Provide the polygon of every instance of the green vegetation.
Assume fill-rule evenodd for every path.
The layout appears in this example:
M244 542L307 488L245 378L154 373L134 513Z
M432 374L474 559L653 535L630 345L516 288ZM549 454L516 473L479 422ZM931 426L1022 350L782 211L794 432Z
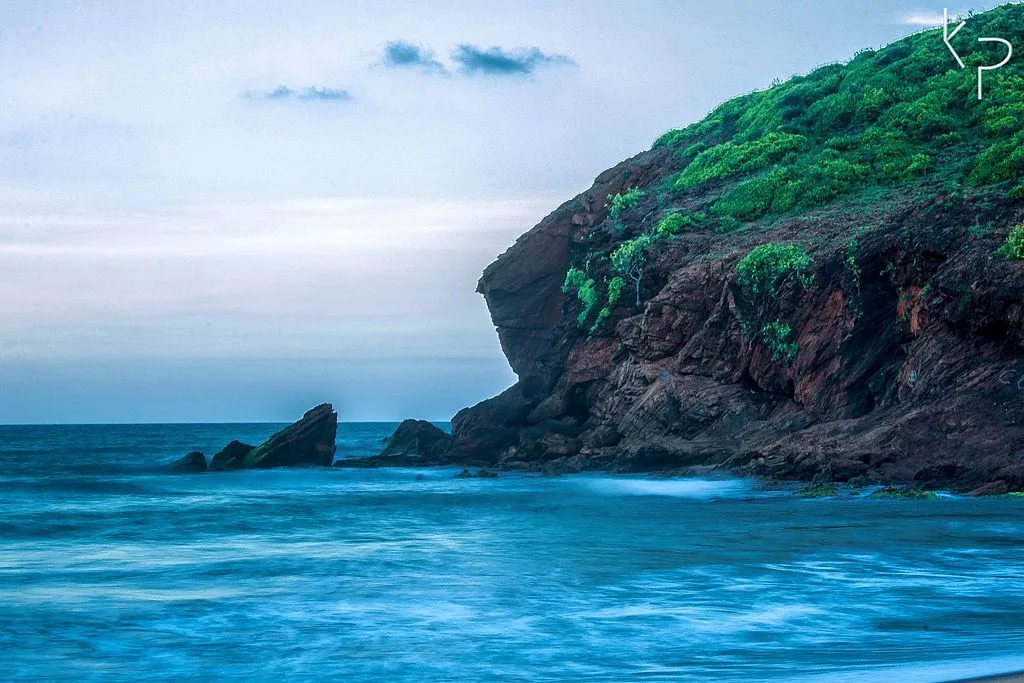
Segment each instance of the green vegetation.
M771 353L773 362L785 361L790 363L796 357L799 347L797 342L788 340L793 332L790 326L776 320L765 325L762 329L762 337L766 346Z
M682 153L682 157L695 157L707 148L707 145L702 142L700 142L687 147Z
M997 250L997 254L1011 260L1024 260L1024 224L1019 224L1012 229L1001 247Z
M577 318L578 325L584 326L592 311L600 299L594 279L587 276L586 272L572 266L568 271L561 291L566 294L575 289L578 300L583 304L583 308Z
M611 253L610 258L613 272L633 282L636 290L636 306L640 306L640 288L646 265L646 250L656 238L648 233L622 243Z
M580 326L584 325L592 310L598 303L600 296L595 286L595 282L592 278L588 278L580 288L577 293L577 297L583 305L583 309L576 320Z
M838 494L835 484L829 482L811 484L802 488L797 491L797 495L807 498L817 498L836 497Z
M911 487L898 487L886 486L870 494L869 498L880 499L940 499L939 495L933 492Z
M719 224L716 230L717 234L726 234L739 229L743 226L742 222L731 216L722 216L719 221Z
M763 169L785 157L788 153L800 151L806 147L806 139L800 135L771 131L753 140L742 142L726 142L699 153L696 157L680 174L673 185L676 190L685 190L713 180L721 180L740 173Z
M859 247L859 238L864 228L860 228L857 232L846 245L845 262L846 268L852 278L855 288L859 293L861 282L861 270L856 260Z
M693 132L689 129L673 129L665 133L654 142L653 148L657 148L669 146L677 146L693 138Z
M615 276L609 283L608 288L607 299L609 304L614 304L618 302L624 289L625 289L628 283L622 276Z
M681 233L699 228L707 219L706 213L698 213L691 215L686 215L682 213L677 209L673 209L661 219L655 228L654 235L659 238L668 238L676 236Z
M589 329L590 335L597 331L603 321L611 316L611 310L608 306L604 306L599 312L594 322Z
M810 257L801 246L783 243L769 243L755 248L737 264L738 281L741 286L750 291L756 308L755 319L759 321L754 326L745 320L741 325L745 336L753 342L751 332L756 330L760 339L771 354L772 362L792 362L799 350L798 343L791 339L793 331L790 325L785 323L776 316L779 291L789 282L794 282L804 289L811 285Z
M983 224L976 220L975 224L967 227L968 234L976 238L980 238L985 237L993 226L991 222Z
M1006 191L1014 198L1024 200L1024 130L1024 60L1015 59L998 71L985 74L985 99L977 100L977 67L992 64L995 47L961 51L968 68L960 69L941 40L941 29L914 34L882 49L862 51L846 64L834 64L724 103L699 123L664 134L654 145L673 147L688 163L666 187L677 193L691 193L718 182L724 186L707 199L723 233L736 229L736 223L822 206L836 199L879 187L893 186L927 174L950 189L963 182L984 186L1012 181L1018 185ZM1024 44L1024 4L1009 4L971 18L957 37L959 44L977 46L979 37L998 36L1018 45Z
M608 194L608 202L606 206L609 210L609 214L612 219L618 218L622 213L636 207L646 195L644 191L636 187L628 189L625 193L618 193L613 196Z
M579 269L571 266L567 272L566 277L561 289L563 294L568 294L570 290L582 287L587 278L585 271Z
M811 285L810 267L811 259L804 249L798 245L782 243L770 243L754 248L737 266L739 285L749 289L755 296L774 295L784 283L795 279L804 289Z

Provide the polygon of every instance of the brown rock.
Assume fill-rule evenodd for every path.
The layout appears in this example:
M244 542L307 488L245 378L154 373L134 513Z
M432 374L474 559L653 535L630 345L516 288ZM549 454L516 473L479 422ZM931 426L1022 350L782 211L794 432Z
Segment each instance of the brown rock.
M992 241L970 239L963 226L977 222L1008 226L1024 221L1024 208L999 189L979 189L977 197L935 199L926 179L874 203L841 200L807 215L773 218L752 230L722 235L702 229L650 246L638 308L628 296L612 307L612 316L595 331L576 323L581 303L560 291L568 267L588 264L588 275L603 284L613 277L607 259L592 258L649 228L640 218L661 216L657 188L677 175L684 162L669 148L643 153L600 175L591 189L554 211L486 269L479 283L506 356L521 381L501 395L459 413L453 421L453 456L457 462L565 468L574 448L612 450L605 466L628 470L712 467L740 470L778 479L811 479L827 469L835 480L968 489L999 480L1012 490L1024 488L1024 394L1016 386L1024 374L1024 271L1019 264L992 258ZM763 309L738 282L736 265L752 248L767 242L797 242L812 255L809 289L787 280L772 297L771 316L788 324L799 347L792 361L775 359L755 330ZM610 221L604 208L607 195L635 186L649 193L631 215ZM702 211L739 179L677 198L681 211ZM853 234L857 236L857 281L852 281L847 252ZM572 423L578 431L565 434L554 425Z
M213 471L240 469L245 467L245 458L256 446L243 443L237 440L233 440L220 451L214 455L210 462L209 469Z
M207 461L204 453L197 451L193 451L169 464L168 469L174 472L189 473L203 472L207 471Z
M452 440L451 436L433 424L427 421L410 419L402 422L388 440L386 445L379 455L381 459L393 458L398 459L406 458L410 461L420 460L424 463L434 463L442 461L450 448Z
M236 441L230 443L211 460L211 470L308 466L318 466L331 467L336 447L337 415L330 404L323 404L306 412L300 420L271 436L267 441L255 447Z
M1001 481L990 482L979 487L971 491L968 495L978 497L998 495L1002 495L1009 492L1009 488L1006 483L1000 480Z

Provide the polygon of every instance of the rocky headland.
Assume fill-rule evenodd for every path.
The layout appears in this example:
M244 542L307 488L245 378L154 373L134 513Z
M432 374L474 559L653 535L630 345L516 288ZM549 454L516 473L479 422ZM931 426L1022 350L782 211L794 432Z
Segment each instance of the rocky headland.
M988 99L976 101L974 73L951 62L938 32L929 31L726 103L701 122L666 134L648 150L600 174L591 188L556 209L487 268L478 284L518 383L500 395L456 414L452 440L440 456L436 446L404 448L403 459L416 450L422 462L529 471L729 471L771 478L1003 492L1024 490L1024 168L1024 68L1019 60L992 81ZM991 31L1024 44L1024 6L1009 5L973 18L965 33Z

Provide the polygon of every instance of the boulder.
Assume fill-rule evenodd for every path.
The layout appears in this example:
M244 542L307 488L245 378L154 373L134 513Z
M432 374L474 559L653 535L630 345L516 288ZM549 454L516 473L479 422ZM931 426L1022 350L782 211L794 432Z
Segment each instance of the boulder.
M213 456L210 462L209 469L212 471L239 469L246 467L245 462L245 458L251 451L255 449L255 446L243 443L237 440L233 440L220 451Z
M386 446L377 457L384 458L396 458L407 457L422 459L426 462L435 462L441 460L450 448L452 440L451 436L430 422L423 420L408 419L401 422L391 437L387 439Z
M255 447L234 440L212 458L210 470L218 470L307 466L331 466L334 458L337 427L337 415L331 404L322 404L305 413L300 420L273 435L266 441Z
M985 484L973 490L968 493L969 496L980 497L988 496L1003 495L1009 492L1009 488L1004 481L1000 480L999 481L991 482Z
M333 462L336 447L337 415L331 404L322 404L305 413L300 420L273 435L266 441L250 451L244 458L245 467L262 469L280 467L309 466L319 466L330 467Z
M207 471L207 461L204 453L197 451L193 451L180 458L175 460L168 465L168 469L173 472L184 473L204 472Z

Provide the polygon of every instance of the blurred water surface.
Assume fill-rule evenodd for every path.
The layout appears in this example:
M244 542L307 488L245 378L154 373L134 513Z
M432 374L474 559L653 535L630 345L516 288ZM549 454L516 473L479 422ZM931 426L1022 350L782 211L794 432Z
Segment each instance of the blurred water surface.
M449 469L308 469L172 475L159 467L193 448L211 454L234 437L257 443L282 425L0 426L0 680L228 680L461 681L879 680L932 681L1024 668L1024 512L1024 500L948 498L937 501L842 499L802 500L785 491L761 491L753 481L581 475L553 478L503 473L498 479L455 479ZM341 424L338 457L373 454L395 424Z

